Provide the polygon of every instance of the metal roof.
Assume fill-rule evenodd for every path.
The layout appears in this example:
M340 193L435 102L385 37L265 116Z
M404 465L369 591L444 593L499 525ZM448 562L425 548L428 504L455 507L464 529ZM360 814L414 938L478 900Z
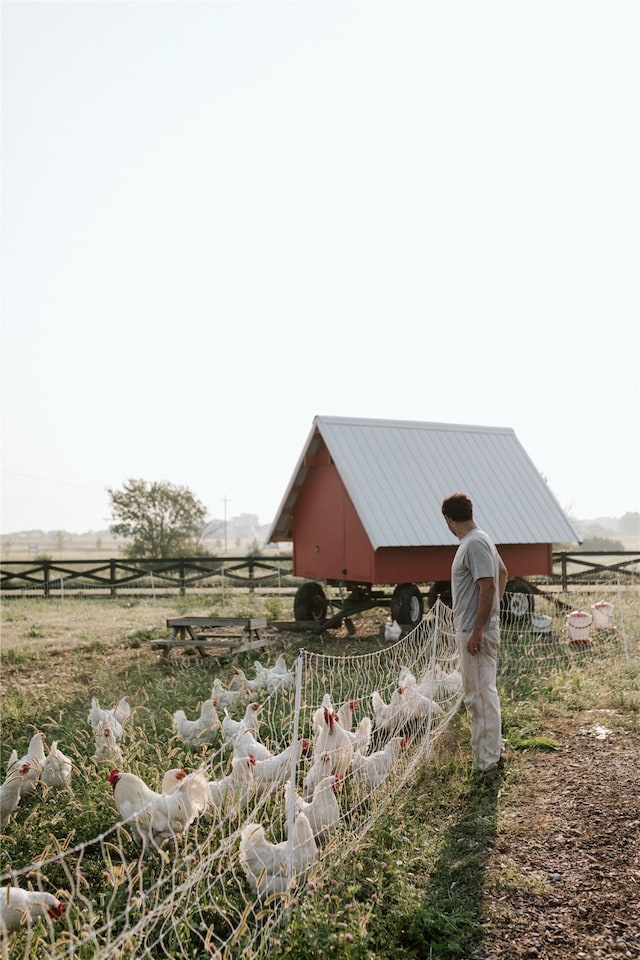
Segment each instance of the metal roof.
M442 519L441 506L444 496L461 491L468 493L474 503L474 519L498 544L580 542L580 538L511 428L405 421L317 416L269 533L268 540L289 539L294 505L309 468L305 464L305 456L317 446L319 434L326 446L374 550L382 547L451 545L455 540Z

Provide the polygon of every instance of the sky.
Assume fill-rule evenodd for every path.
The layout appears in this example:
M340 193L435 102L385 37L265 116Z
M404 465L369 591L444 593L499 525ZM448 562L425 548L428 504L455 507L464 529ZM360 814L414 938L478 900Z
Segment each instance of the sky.
M568 515L584 520L640 510L639 4L633 0L423 0L172 2L17 2L6 0L0 6L2 55L2 486L0 532L106 530L111 520L109 492L133 478L187 486L215 519L255 513L264 525L274 519L317 414L511 427Z

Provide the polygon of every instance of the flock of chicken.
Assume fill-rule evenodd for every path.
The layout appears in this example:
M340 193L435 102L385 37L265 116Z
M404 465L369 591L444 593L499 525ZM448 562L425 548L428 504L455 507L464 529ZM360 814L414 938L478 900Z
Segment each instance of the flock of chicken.
M181 767L166 771L159 791L153 790L136 774L122 771L121 737L131 712L128 696L106 711L94 697L87 719L93 731L96 758L112 765L108 778L121 822L125 822L138 834L143 856L150 846L159 850L167 840L183 837L193 822L203 814L221 818L232 813L242 821L238 861L254 895L262 902L271 895L287 893L292 884L302 880L319 855L320 848L340 823L342 812L339 800L345 779L352 776L355 787L367 791L379 787L388 777L406 746L416 722L443 716L442 701L456 694L462 682L457 670L448 675L437 665L418 680L408 668L402 668L388 704L377 691L371 695L372 716L364 716L354 728L355 700L347 700L336 709L327 691L312 717L310 733L276 753L259 738L260 699L294 688L296 677L281 654L271 668L255 662L255 676L250 678L238 667L228 685L217 678L197 717L190 720L182 709L173 713L175 733L184 743L196 749L219 744L231 753L228 774L210 780L206 762L189 774ZM3 832L24 795L34 790L37 780L50 787L69 785L73 763L53 742L47 754L44 735L39 732L32 737L26 755L20 758L14 749L0 793L1 823ZM11 931L46 914L55 919L62 915L63 903L50 894L13 887L0 888L0 932ZM286 838L276 843L269 840L264 826L253 819L244 821L251 802L271 794L282 787L287 820ZM305 771L298 791L295 774L302 759Z
M415 729L415 723L443 716L442 700L454 696L462 683L458 671L446 675L438 665L418 680L408 668L402 668L388 704L377 690L371 697L372 715L364 716L354 728L355 700L346 700L337 710L328 691L312 717L310 737L302 737L277 753L261 740L259 728L260 695L293 688L296 675L281 655L271 668L256 662L254 678L249 678L237 667L228 687L217 677L208 700L203 703L199 717L190 720L182 709L172 715L178 737L195 748L222 742L231 752L229 772L217 779L209 779L203 767L187 775L182 768L166 772L159 792L153 791L136 775L115 769L109 775L120 817L136 829L143 849L183 835L202 813L243 816L253 801L282 787L287 818L287 837L276 842L269 839L264 825L251 818L240 827L239 863L254 894L261 901L274 894L282 894L304 877L317 858L321 846L341 822L342 812L339 799L344 779L352 775L355 786L367 792L380 786L388 777L408 742L407 730ZM302 759L305 771L299 793L296 784L296 772ZM245 705L240 720L231 716L240 703Z
M19 804L22 797L34 792L38 781L48 787L63 787L70 782L72 771L72 761L58 747L57 740L52 743L48 754L45 750L45 735L39 731L32 736L25 756L18 758L17 751L13 750L8 763L6 779L0 787L0 829L4 832ZM26 890L16 886L8 885L0 888L0 935L4 935L47 915L55 920L61 917L63 912L63 902L49 892Z

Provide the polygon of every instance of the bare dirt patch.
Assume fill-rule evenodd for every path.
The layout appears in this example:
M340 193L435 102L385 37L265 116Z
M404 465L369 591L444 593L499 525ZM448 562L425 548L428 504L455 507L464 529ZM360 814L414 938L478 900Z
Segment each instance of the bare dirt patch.
M564 745L558 753L530 752L522 768L522 779L511 787L501 799L496 842L489 865L485 908L488 925L481 956L490 960L532 958L543 960L640 958L640 735L625 728L623 717L606 711L589 711L569 719L550 720L551 735Z

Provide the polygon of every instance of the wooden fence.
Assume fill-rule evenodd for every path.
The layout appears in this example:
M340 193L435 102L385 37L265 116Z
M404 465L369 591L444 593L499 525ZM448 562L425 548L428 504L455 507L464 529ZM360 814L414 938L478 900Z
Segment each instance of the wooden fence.
M246 590L251 593L292 595L303 581L292 574L292 556L282 555L272 559L260 556L176 558L161 560L139 559L113 559L98 561L74 560L4 561L0 563L0 594L3 598L31 596L59 596L61 591L68 595L80 595L90 597L118 596L125 593L129 596L185 596L187 591L206 593L223 591L226 587ZM554 571L550 577L531 579L535 582L560 585L564 590L573 583L592 583L603 579L628 584L640 581L640 552L629 551L597 552L562 552L553 553Z
M9 561L0 563L0 590L2 597L32 595L47 597L59 595L61 589L68 595L116 597L125 593L129 596L185 596L187 591L218 592L228 587L243 588L251 592L293 592L302 581L292 577L292 556L280 556L272 561L252 556L240 558L199 557L195 558L182 557L161 560L141 559L112 559L99 561L75 560L62 561L44 560L35 562L23 561Z

